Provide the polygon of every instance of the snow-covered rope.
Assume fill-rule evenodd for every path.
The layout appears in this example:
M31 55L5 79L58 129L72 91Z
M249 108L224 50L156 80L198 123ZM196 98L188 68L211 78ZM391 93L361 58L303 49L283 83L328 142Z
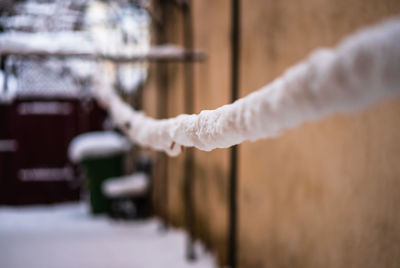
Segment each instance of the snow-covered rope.
M115 94L111 87L100 87L97 94L102 103L107 107L116 123L122 127L133 141L140 145L167 152L171 156L179 154L181 146L193 146L202 150L209 151L215 148L225 148L248 140L253 141L258 139L278 136L286 129L293 128L306 121L320 119L339 112L348 112L361 109L377 101L400 93L400 18L395 18L373 27L359 32L346 39L335 49L320 49L311 54L307 59L291 68L270 84L231 104L223 106L215 110L206 110L194 115L183 114L171 119L155 120L131 108Z

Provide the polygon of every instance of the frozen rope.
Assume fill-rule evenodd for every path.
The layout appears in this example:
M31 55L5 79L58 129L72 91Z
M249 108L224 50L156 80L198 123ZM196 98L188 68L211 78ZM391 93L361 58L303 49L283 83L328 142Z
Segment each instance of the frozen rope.
M281 77L257 91L228 105L223 106L215 110L206 110L198 114L189 115L185 114L170 119L156 120L132 109L115 94L111 87L99 87L96 93L99 99L109 110L114 120L136 144L167 152L171 156L179 154L182 146L193 146L201 150L209 151L216 148L225 148L248 140L253 141L258 139L278 136L285 130L295 127L304 122L323 118L336 113L356 111L380 100L400 93L400 18L395 18L373 27L359 32L346 39L335 49L320 49L314 52L304 61L287 70Z

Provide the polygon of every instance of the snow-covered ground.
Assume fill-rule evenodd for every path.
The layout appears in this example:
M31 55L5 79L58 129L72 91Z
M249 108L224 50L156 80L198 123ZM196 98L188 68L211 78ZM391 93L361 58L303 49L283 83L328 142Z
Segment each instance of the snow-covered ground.
M89 215L87 207L83 204L64 204L62 205L26 207L20 208L0 207L0 267L5 268L73 268L89 268L93 267L100 268L123 268L128 267L137 268L168 267L180 268L187 267L192 268L215 267L213 258L199 246L197 247L199 259L191 264L185 260L185 246L186 238L184 232L177 230L164 231L160 230L160 222L154 219L142 221L113 221L105 217L93 217Z

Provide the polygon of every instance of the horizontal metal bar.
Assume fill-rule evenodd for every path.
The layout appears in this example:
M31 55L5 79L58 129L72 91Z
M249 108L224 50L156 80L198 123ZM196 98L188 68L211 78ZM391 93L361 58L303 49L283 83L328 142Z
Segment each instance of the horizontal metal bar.
M17 151L18 145L17 141L15 140L0 140L0 152L13 152Z
M203 61L206 57L204 53L200 51L188 51L180 47L168 45L166 46L153 46L148 52L140 53L134 53L127 55L112 55L97 53L61 50L59 51L51 51L34 48L26 48L22 49L18 48L0 48L0 55L13 55L27 57L31 56L65 58L82 58L90 60L102 60L120 63L125 63L149 61L174 61L178 62L183 61Z

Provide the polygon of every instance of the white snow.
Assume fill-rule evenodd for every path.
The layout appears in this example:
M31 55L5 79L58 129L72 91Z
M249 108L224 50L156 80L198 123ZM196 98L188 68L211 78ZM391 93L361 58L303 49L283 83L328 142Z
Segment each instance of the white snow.
M14 99L17 94L18 83L18 79L13 75L12 74L7 77L7 85L5 85L5 83L4 79L6 79L3 71L0 71L0 103L6 103L10 102Z
M14 4L14 8L12 16L5 16L0 18L0 21L6 30L28 31L32 32L43 31L61 31L73 29L81 14L78 10L81 10L86 2L91 0L54 0L50 1L32 0L25 0L27 1L16 3Z
M190 263L185 260L185 234L179 230L161 231L160 222L154 219L134 222L114 221L104 217L95 217L89 216L88 209L85 204L64 204L62 205L25 207L20 208L0 207L0 264L2 268L49 268L53 267L62 268L80 267L91 268L158 268L163 267L186 268L198 268L215 267L213 258L198 245L197 249L199 257L198 261Z
M121 65L118 70L118 79L122 90L127 93L133 93L146 81L147 77L147 68L146 64L143 64L137 63L135 64L129 64Z
M111 178L104 182L103 187L103 191L107 196L111 197L136 196L140 196L144 194L149 191L150 181L148 175L142 172L138 172L131 175L115 178Z
M31 2L27 2L27 3L23 5L25 13L28 14L30 14L38 16L50 16L54 14L59 6L58 7L56 3L43 3Z
M131 148L131 144L128 139L114 132L110 131L104 131L102 132L93 132L80 135L73 139L69 147L69 158L74 162L79 162L85 159L95 157L108 156L127 151Z
M16 32L7 32L0 35L0 47L2 51L18 51L20 52L36 50L51 53L63 52L76 53L95 53L95 46L90 40L88 33L80 32L65 31L63 32L38 32L34 33Z
M92 41L99 53L106 55L123 55L127 56L140 55L148 53L150 49L150 17L146 11L129 5L124 5L120 8L116 2L107 3L98 1L94 1L89 4L86 14L85 21L86 26L91 34ZM145 61L140 63L132 63L120 65L114 71L118 80L115 84L118 84L120 89L127 93L133 93L146 81L148 74L148 65ZM118 21L117 25L114 21Z
M211 111L204 111L196 115L181 115L172 119L156 120L132 109L119 98L105 80L102 86L98 87L97 95L103 105L109 109L114 120L137 144L164 151L173 156L179 154L181 145L194 147L207 151L217 148L225 148L248 140L252 141L263 138L276 137L287 129L296 127L304 122L320 119L339 112L349 112L358 110L380 100L400 94L400 18L394 18L374 27L358 32L344 41L335 49L321 49L314 52L304 61L291 68L273 82L257 91L233 103ZM129 121L130 128L123 127Z

